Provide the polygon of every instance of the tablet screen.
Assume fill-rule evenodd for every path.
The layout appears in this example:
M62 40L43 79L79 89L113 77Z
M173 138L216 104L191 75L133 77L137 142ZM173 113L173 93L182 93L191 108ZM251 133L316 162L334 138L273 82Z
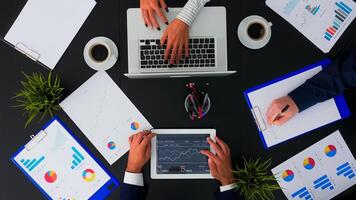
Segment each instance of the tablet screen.
M210 146L207 141L206 138L210 136L209 134L157 134L157 174L210 174L210 172L206 156L200 153L201 150L210 150Z

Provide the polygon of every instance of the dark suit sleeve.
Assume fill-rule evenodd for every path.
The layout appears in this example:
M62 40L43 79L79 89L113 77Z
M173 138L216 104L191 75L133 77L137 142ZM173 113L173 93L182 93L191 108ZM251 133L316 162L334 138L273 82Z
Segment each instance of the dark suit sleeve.
M234 189L229 190L224 192L216 192L215 195L215 199L218 200L242 200L236 192L234 192Z
M339 95L344 92L345 88L356 88L356 49L351 52L341 57L315 76L308 80L302 85L298 88L290 93L289 96L294 100L298 107L300 111L302 111L316 104L327 100Z
M123 183L121 187L120 196L120 200L144 200L146 195L147 189L146 187L139 186L127 184Z

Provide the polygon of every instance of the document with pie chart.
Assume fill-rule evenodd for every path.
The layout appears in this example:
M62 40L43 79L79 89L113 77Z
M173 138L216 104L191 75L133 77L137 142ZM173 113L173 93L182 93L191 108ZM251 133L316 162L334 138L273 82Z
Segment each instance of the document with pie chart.
M297 199L310 200L327 200L332 198L356 184L356 161L339 131L335 132L308 148L289 159L271 170L275 176L286 197L291 200Z
M49 199L63 200L98 199L104 199L114 190L119 186L118 181L105 169L73 138L71 134L62 124L59 119L55 118L35 136L19 151L13 156L12 160L31 180L44 194Z
M127 152L129 150L128 137L133 134L143 130L151 130L152 126L106 72L97 72L88 80L75 91L60 104L63 109L110 164L111 165Z

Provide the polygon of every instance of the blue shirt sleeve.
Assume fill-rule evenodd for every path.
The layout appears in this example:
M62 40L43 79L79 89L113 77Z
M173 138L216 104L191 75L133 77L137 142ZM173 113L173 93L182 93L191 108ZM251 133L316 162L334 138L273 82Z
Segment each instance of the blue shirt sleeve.
M147 190L147 188L145 187L133 185L128 184L124 183L121 186L120 196L120 200L144 200L146 196Z
M325 69L323 70L315 76L308 80L302 85L290 93L289 95L295 102L299 108L300 112L318 103L323 102L339 95L343 93L346 88L356 88L356 48L354 50L338 59Z
M223 192L216 192L215 195L215 200L242 200L241 196L240 198L238 194L239 193L234 192L234 190L233 189Z

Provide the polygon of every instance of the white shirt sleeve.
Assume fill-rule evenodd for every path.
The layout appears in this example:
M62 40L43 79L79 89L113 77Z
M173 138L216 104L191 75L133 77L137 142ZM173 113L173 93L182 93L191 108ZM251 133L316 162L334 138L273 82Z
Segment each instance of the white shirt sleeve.
M177 18L184 22L189 26L191 26L197 16L206 3L210 1L211 0L188 0L188 1L184 7L178 15Z
M124 183L132 185L141 186L143 187L144 186L143 175L142 173L135 173L125 172L124 179Z
M234 189L234 184L230 184L228 185L220 186L220 192L223 192L228 191Z

